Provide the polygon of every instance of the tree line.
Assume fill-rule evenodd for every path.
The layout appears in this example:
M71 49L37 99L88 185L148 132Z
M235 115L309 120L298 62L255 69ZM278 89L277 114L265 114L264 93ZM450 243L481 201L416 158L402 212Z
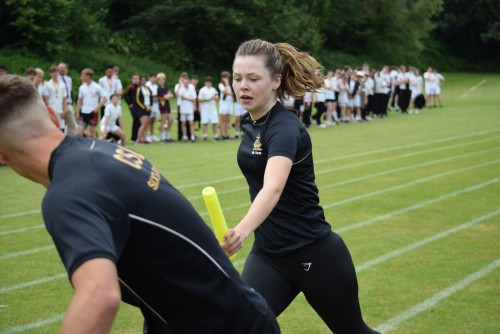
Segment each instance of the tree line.
M325 0L146 0L141 1L125 0L4 0L0 5L0 49L25 50L47 59L73 51L84 51L99 48L111 53L140 56L166 64L173 69L201 70L226 68L231 64L234 53L240 43L251 38L261 38L274 42L285 41L313 54L327 67L341 66L348 61L368 61L375 65L394 64L436 65L445 70L458 70L469 65L473 69L499 68L500 42L500 2L496 0L356 0L345 1Z

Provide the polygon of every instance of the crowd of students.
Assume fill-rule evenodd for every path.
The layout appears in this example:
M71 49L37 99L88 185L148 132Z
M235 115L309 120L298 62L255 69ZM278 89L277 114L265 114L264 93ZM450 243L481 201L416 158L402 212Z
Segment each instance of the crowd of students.
M94 70L87 68L81 71L81 82L76 95L73 95L73 83L68 74L68 64L60 63L49 68L50 80L44 82L44 71L39 68L27 68L26 75L37 87L46 104L54 109L59 118L60 129L69 135L96 137L100 119L100 138L113 139L125 146L127 141L122 119L121 101L123 97L130 110L133 121L130 140L139 145L155 142L172 142L172 125L177 122L178 130L177 141L196 142L195 131L201 129L203 141L209 141L208 131L210 123L213 141L233 139L241 137L240 120L245 111L237 100L232 85L230 72L222 71L217 86L211 76L205 77L200 88L198 76L182 72L172 91L166 85L166 75L162 73L152 73L147 77L134 74L125 90L119 77L119 68L110 64L105 67L104 74L98 81L94 81ZM445 81L443 76L430 66L422 76L416 67L394 66L371 69L367 63L355 69L349 66L329 72L323 77L324 85L322 89L305 93L302 99L286 98L285 106L296 111L306 129L313 124L321 128L345 123L370 121L376 118L386 118L388 109L417 115L423 107L441 107L441 87ZM7 73L6 67L0 64L0 75ZM176 98L176 111L171 107L171 99ZM159 138L154 126L159 122ZM234 137L230 136L230 128L234 128ZM73 110L73 96L76 100L76 108ZM177 113L177 121L172 116L173 111Z

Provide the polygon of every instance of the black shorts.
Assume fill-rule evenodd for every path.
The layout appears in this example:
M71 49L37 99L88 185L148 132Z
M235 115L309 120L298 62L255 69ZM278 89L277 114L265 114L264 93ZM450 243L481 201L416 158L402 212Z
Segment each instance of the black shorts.
M92 127L96 127L98 122L98 113L94 112L92 112L87 114L83 113L80 113L80 123L82 123L85 125L91 126Z
M326 102L327 103L332 102L336 102L336 100L334 99L326 99L325 103Z

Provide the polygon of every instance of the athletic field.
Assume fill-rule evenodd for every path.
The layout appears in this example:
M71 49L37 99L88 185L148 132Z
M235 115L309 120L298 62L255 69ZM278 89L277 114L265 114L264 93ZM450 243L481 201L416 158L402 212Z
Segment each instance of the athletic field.
M500 75L447 74L443 94L444 107L425 109L418 115L403 115L392 111L387 119L361 124L350 124L327 128L310 128L317 181L326 216L335 231L345 239L357 268L362 310L368 324L385 333L500 333L500 124ZM72 291L61 262L43 225L40 209L44 188L18 176L9 168L0 168L0 333L56 333ZM155 144L132 147L146 156L192 203L205 220L209 222L200 191L206 186L216 187L229 225L233 226L242 218L249 206L248 190L236 164L237 141ZM279 319L283 333L329 333L328 329L308 305L303 295L299 296ZM122 304L112 333L139 333L142 321L139 310ZM234 264L240 271L253 241L248 240L243 250L238 253Z

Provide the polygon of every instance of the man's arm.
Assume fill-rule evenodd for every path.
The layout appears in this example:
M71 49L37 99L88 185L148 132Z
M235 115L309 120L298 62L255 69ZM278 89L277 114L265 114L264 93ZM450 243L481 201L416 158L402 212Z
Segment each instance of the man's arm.
M121 297L116 268L115 264L110 260L103 258L96 258L88 261L81 265L74 273L71 278L72 283L74 287L74 295L67 309L60 333L65 334L95 333L93 334L109 333L120 304Z

